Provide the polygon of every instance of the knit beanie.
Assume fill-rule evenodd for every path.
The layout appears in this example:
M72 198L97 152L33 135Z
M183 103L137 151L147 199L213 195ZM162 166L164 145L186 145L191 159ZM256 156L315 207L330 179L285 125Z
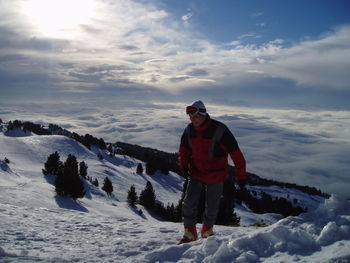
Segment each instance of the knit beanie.
M199 100L194 102L189 106L197 108L199 110L198 114L204 116L206 116L207 115L206 110L206 108L204 104L201 100Z

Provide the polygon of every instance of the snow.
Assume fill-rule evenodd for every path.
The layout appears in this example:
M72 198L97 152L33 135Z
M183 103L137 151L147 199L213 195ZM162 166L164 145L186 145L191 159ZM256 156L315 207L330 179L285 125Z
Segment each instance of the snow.
M89 150L82 145L68 138L61 136L37 136L30 133L20 137L13 135L5 136L1 127L0 137L0 262L185 262L239 262L250 263L305 262L350 263L350 202L333 194L329 199L311 198L301 192L273 187L248 187L256 192L265 191L279 197L288 194L306 202L310 211L295 217L282 218L274 214L260 215L253 214L244 205L236 207L236 212L241 218L241 227L215 226L215 236L199 240L191 244L175 245L182 235L183 227L181 223L164 222L151 215L142 206L132 210L125 201L129 187L134 184L138 193L145 188L147 180L151 181L158 199L164 203L177 203L181 195L183 180L175 174L150 176L136 174L136 167L139 161L123 156L109 157L103 152L104 160L99 160L96 154L99 150L95 149ZM48 156L57 150L63 160L70 154L74 154L79 161L85 161L88 165L88 175L98 179L100 184L99 189L86 182L87 195L83 198L74 201L68 198L55 196L52 176L44 177L41 171ZM106 175L113 181L114 195L109 198L100 188ZM251 223L261 221L268 223L268 227L254 227ZM3 161L5 157L11 161L8 165ZM144 212L141 216L138 212L139 208Z

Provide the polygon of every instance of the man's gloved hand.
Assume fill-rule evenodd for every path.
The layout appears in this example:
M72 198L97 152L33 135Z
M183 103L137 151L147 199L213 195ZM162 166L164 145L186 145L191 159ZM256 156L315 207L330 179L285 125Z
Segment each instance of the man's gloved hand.
M239 180L238 183L240 190L241 190L245 189L246 181L247 180Z

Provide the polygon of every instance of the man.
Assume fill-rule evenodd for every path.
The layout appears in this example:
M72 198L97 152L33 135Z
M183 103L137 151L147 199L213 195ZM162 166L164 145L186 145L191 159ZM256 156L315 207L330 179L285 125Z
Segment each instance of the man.
M198 203L203 186L206 192L206 202L201 231L201 237L206 238L213 235L213 226L216 220L217 215L224 182L228 175L228 156L229 154L235 165L236 175L240 188L244 187L246 180L246 164L245 159L238 146L236 139L227 127L222 123L210 118L202 101L198 100L186 108L186 112L189 116L191 122L186 128L183 133L179 150L179 167L183 175L189 176L189 180L188 185L183 203L182 212L184 223L185 233L179 244L191 242L198 239L196 227L196 220Z

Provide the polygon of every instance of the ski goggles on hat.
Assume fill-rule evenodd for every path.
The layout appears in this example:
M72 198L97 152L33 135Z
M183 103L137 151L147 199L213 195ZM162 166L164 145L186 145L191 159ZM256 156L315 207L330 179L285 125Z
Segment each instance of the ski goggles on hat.
M192 106L187 106L186 109L186 114L195 114L206 113L206 110L204 109L200 109L196 107Z

